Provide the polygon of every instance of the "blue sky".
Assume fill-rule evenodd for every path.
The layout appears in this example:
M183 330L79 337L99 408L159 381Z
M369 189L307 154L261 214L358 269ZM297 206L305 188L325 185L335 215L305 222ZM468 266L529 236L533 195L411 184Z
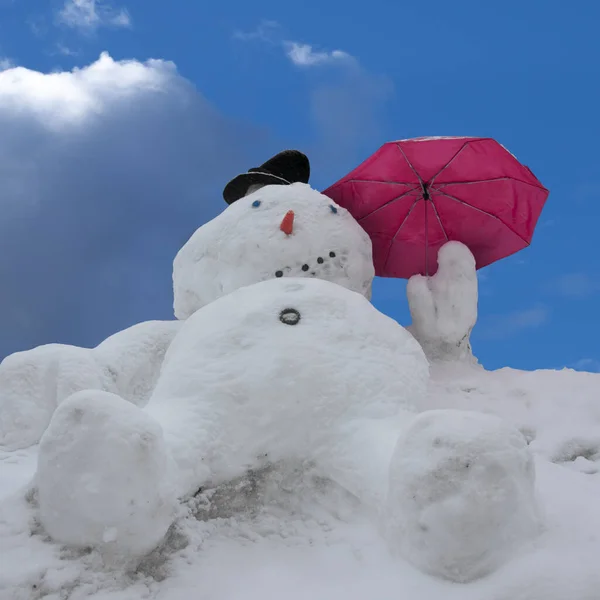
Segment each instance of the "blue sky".
M0 0L0 66L23 66L31 71L0 85L0 159L2 221L0 225L0 354L52 341L90 345L137 320L171 317L170 265L174 254L194 228L223 209L220 191L228 179L286 146L301 148L312 158L312 185L323 190L388 140L425 135L493 136L530 167L551 193L530 249L480 271L480 312L473 338L474 350L485 367L600 369L599 266L597 242L600 192L599 132L600 81L598 73L600 7L588 0L573 7L559 1L483 3L479 1L368 2L339 1L294 3L229 1L206 3L184 1ZM377 280L374 304L403 323L409 324L403 281ZM92 71L68 72L97 62L102 51L110 55ZM42 80L33 72L57 74ZM139 61L126 68L119 60Z

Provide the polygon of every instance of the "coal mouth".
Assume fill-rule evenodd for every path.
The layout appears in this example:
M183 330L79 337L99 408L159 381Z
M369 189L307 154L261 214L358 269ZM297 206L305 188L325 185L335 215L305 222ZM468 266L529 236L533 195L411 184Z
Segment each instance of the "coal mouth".
M330 265L341 266L338 253L332 250L326 254L319 256L314 260L308 262L300 263L293 267L287 266L274 272L275 278L280 278L286 276L291 276L304 275L317 276L318 271L322 269L327 270Z

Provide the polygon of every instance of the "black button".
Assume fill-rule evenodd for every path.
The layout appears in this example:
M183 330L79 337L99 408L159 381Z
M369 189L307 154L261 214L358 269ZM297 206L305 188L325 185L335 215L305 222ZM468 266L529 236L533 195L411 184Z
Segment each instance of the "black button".
M295 309L291 308L287 308L282 310L279 316L281 322L287 325L297 325L301 318L300 312Z
M332 251L329 254L330 257L333 258L336 256L336 253Z
M304 271L308 271L309 267L309 265L308 264L304 264L303 266L302 264L302 270Z
M317 260L318 263L321 264L325 261L324 260L322 257L318 257Z
M275 275L278 279L279 278L283 276L283 272L281 270L277 270L279 271L276 271Z

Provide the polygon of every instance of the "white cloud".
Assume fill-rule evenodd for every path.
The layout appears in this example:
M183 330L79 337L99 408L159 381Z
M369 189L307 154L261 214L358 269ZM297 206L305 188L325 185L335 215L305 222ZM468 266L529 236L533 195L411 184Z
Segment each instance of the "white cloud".
M126 28L131 26L131 19L129 14L127 10L122 9L110 19L109 23L116 27L122 27Z
M583 298L591 295L600 290L600 283L590 275L583 273L571 273L560 276L556 281L553 287L556 292L563 296L571 298Z
M334 63L339 62L351 62L354 60L349 53L339 50L334 50L329 52L321 51L315 51L311 45L288 41L283 43L286 49L286 54L293 64L302 67L308 67Z
M57 43L55 46L55 50L52 54L58 54L64 56L68 56L73 57L78 55L78 52L73 50L67 46L61 43Z
M311 45L294 41L284 40L281 36L281 26L277 21L271 20L262 20L254 30L248 31L236 30L233 35L234 39L247 42L254 41L264 42L276 45L282 48L288 58L294 65L302 67L308 67L334 63L349 62L354 62L353 56L342 50L324 51L317 51Z
M0 73L0 243L0 358L9 352L52 341L92 345L114 332L140 320L172 317L172 259L195 228L225 206L220 194L226 181L255 162L256 155L267 154L260 141L265 134L225 118L178 72L174 64L160 60L119 62L104 54L88 67L66 72L42 73L20 67Z
M76 69L72 72L59 72L46 74L19 67L4 71L0 75L0 104L4 112L17 114L26 111L31 119L37 119L41 126L53 130L57 130L72 126L81 126L81 122L104 113L113 101L118 101L147 92L164 90L172 80L175 70L174 63L162 61L149 61L145 64L135 61L124 61L117 64L106 52L101 54L99 60L85 69Z
M58 15L58 20L66 26L86 32L93 31L103 26L109 27L126 28L131 26L131 19L127 10L123 8L114 8L110 5L100 0L66 0Z
M330 51L315 50L310 44L284 41L283 46L289 60L305 72L310 86L308 104L316 136L316 142L312 151L315 163L325 165L332 174L345 174L350 166L354 166L367 147L370 151L374 143L381 142L383 131L383 107L392 94L393 86L389 78L368 72L351 53L338 49ZM322 72L322 67L330 67Z
M485 319L481 324L479 328L475 330L477 335L484 338L491 339L498 339L509 338L519 334L526 330L534 329L546 323L550 314L550 310L545 306L539 305L531 308L514 311L510 313L502 315L493 315Z
M14 64L10 59L6 58L0 57L0 72L3 71L10 69L14 67Z
M335 60L336 68L331 68L321 74L320 69L308 69L305 73L311 85L308 100L308 104L317 139L313 153L316 164L320 164L327 168L336 178L345 174L385 140L385 106L393 93L393 86L388 77L368 72L354 59Z
M276 38L276 33L280 26L278 22L271 20L262 20L254 30L246 32L240 30L236 30L233 35L234 38L242 41L258 41L270 43L277 43Z
M311 159L315 165L321 165L320 171L334 177L341 176L381 139L384 131L384 107L393 92L393 86L389 78L371 73L363 67L357 59L345 50L316 50L311 44L286 40L279 24L273 21L263 21L254 32L236 33L234 38L244 41L260 41L281 49L291 64L299 68L307 78L308 85L306 103L314 129L315 142L305 149L311 154Z
M571 368L581 371L593 372L595 373L600 372L600 360L593 358L582 358L572 365L571 364Z
M48 25L46 17L42 15L33 15L28 17L26 21L27 24L34 36L39 38L43 38L48 32Z

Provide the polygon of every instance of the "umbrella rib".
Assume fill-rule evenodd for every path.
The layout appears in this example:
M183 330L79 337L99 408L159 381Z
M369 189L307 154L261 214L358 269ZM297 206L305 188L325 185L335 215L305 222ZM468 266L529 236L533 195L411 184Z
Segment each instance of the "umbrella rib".
M388 201L382 205L358 219L359 224L363 220L371 216L380 210L384 208L394 202L408 195L413 191L419 188L413 188L407 191L400 195Z
M435 203L432 197L430 200L434 211L441 228L447 242L448 240L449 242L449 238L444 227L439 214L435 205Z
M373 183L378 184L401 185L415 185L415 183L413 182L386 181L382 180L376 180L354 179L350 179L346 182L353 183Z
M383 271L385 271L391 253L391 249L394 243L402 228L407 221L412 211L417 203L421 198L416 198L398 229L390 242L386 256L383 266Z
M396 144L397 148L399 149L406 161L409 166L418 179L421 186L423 186L424 182L419 174L413 166L404 152L401 146L397 143Z
M465 181L447 182L436 184L436 187L432 187L433 190L437 189L441 186L456 185L471 185L506 180L510 180L530 186L540 190L545 191L545 188L535 184L518 179L513 177L507 176L501 177L482 180L474 181Z
M474 210L497 220L498 221L518 237L528 246L531 244L518 233L511 228L510 226L497 216L482 209L480 209L456 197L446 193L438 189L437 193Z
M450 166L450 165L458 156L469 144L471 140L465 142L449 161L428 181L430 186L440 174Z

